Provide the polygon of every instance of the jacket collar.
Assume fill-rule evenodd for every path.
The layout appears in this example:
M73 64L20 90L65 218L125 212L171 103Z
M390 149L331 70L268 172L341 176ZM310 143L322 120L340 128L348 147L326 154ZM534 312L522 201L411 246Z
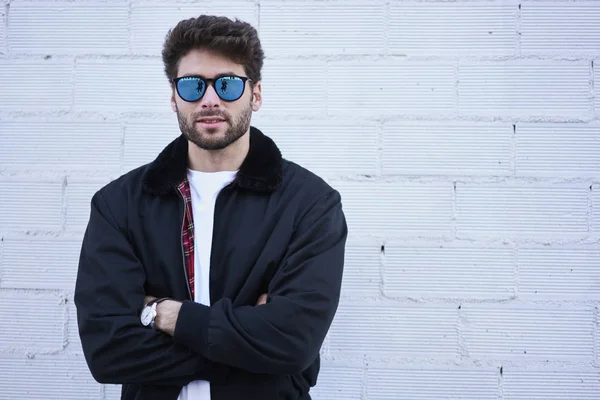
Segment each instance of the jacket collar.
M282 157L280 151L272 139L266 136L254 126L250 128L250 146L249 151L236 176L235 183L239 187L259 192L268 192L276 190L282 182ZM143 177L143 188L151 194L160 195L166 195L175 190L177 186L187 178L188 140L181 134L165 148L149 166Z

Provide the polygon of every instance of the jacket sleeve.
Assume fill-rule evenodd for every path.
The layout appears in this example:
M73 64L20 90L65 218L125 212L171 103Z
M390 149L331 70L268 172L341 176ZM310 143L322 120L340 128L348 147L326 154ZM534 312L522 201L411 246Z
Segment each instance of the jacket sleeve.
M339 193L333 191L318 201L302 219L297 226L282 263L269 285L269 301L264 305L233 308L229 299L221 299L209 307L201 304L187 301L182 304L174 333L174 339L213 361L257 373L295 373L303 371L315 361L338 307L342 281L347 227Z
M81 342L86 361L94 379L101 383L126 384L185 385L196 379L210 380L226 372L227 368L218 365L176 343L169 337L159 332L142 326L139 317L144 300L145 269L134 253L125 233L121 229L102 194L98 191L92 199L90 219L83 240L74 295Z

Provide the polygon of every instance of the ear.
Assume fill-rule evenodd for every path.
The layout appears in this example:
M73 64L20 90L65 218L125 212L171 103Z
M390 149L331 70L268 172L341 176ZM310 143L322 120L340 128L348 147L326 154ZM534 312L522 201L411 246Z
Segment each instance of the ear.
M175 98L176 94L175 95L175 91L173 88L170 100L171 104L171 105L173 112L177 112L177 106Z
M262 104L262 89L261 82L259 81L253 86L252 101L252 110L255 112L259 110Z

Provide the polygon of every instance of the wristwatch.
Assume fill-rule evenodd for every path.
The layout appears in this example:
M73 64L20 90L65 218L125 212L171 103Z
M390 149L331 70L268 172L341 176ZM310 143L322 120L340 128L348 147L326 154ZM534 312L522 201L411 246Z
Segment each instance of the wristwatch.
M155 327L155 319L157 315L157 311L156 310L157 304L169 298L158 298L160 299L155 299L149 302L143 309L140 316L141 321L142 325L147 327L150 326L153 328Z

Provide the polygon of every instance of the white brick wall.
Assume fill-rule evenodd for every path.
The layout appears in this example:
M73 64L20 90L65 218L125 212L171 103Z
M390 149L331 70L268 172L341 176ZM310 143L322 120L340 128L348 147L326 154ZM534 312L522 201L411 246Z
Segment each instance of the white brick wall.
M521 51L523 55L573 55L577 56L594 55L600 54L600 9L594 1L581 1L569 2L565 1L547 2L527 1L522 4L521 19Z
M518 9L513 1L507 2L466 2L462 3L396 2L390 3L388 35L389 39L388 49L392 54L407 55L448 56L467 55L514 55L517 49L517 17Z
M120 386L97 384L90 375L82 357L72 296L80 243L87 220L91 195L111 179L150 160L179 133L159 55L166 32L179 20L206 12L241 18L258 27L267 57L263 74L264 104L254 123L277 141L284 155L320 174L341 191L350 229L341 307L323 348L322 374L312 396L318 400L398 400L403 399L596 400L600 390L600 2L596 0L470 0L448 1L350 0L245 0L196 2L184 0L0 0L0 321L0 399L119 399Z

